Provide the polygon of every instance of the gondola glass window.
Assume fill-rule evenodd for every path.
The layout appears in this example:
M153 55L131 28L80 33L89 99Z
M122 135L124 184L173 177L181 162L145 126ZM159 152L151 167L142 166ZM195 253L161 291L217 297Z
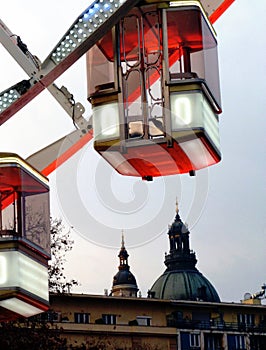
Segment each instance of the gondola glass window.
M49 203L49 193L48 180L36 170L15 154L1 153L0 156L0 303L1 315L5 315L6 318L11 319L21 316L28 317L48 309L48 261L50 258L50 226Z

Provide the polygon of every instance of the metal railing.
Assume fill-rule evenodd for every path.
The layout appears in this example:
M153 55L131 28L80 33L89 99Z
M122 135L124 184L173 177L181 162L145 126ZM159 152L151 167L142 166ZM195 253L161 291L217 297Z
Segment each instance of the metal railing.
M168 318L167 321L167 327L175 327L181 329L192 329L209 330L232 331L242 332L257 333L266 333L266 323L256 324L248 324L233 322L214 321L210 320L211 321L191 320L179 320Z

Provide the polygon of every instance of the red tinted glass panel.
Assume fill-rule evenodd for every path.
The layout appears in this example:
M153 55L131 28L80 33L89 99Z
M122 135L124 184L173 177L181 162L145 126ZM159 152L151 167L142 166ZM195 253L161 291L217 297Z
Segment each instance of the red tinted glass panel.
M185 9L177 8L167 10L167 24L169 68L171 79L200 79L204 82L213 98L218 106L217 111L221 111L218 63L217 47L217 43L212 31L206 21L199 8L187 8Z
M27 173L27 171L18 166L10 165L4 165L0 167L0 192L7 190L16 188L16 191L25 192L32 192L37 193L48 192L48 188L43 184L38 181L34 176Z
M16 237L14 236L24 237L50 254L50 231L49 198L49 188L45 185L36 177L21 166L15 163L5 164L0 165L0 237Z

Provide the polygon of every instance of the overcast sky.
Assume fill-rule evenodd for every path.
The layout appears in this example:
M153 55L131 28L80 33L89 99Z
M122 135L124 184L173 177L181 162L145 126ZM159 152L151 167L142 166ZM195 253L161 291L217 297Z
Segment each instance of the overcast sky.
M220 72L223 112L220 119L220 131L223 159L219 164L198 172L196 178L185 175L160 178L151 183L120 176L102 161L88 145L50 177L51 193L51 213L53 217L63 217L66 227L73 226L72 235L75 242L73 251L68 254L67 275L82 282L77 292L100 293L111 288L113 275L117 272L118 260L117 256L121 240L121 229L125 231L126 246L130 255L129 262L143 296L164 270L164 254L168 249L167 226L172 223L175 215L175 201L178 196L181 217L190 227L191 248L197 253L198 268L214 285L223 301L239 301L246 292L256 293L266 281L265 269L266 227L265 199L266 195L265 170L266 148L266 97L266 47L265 28L266 4L264 0L257 1L255 5L249 0L237 0L215 24L218 38ZM20 36L33 54L44 60L75 19L88 5L87 1L29 1L9 1L1 5L1 18L14 33ZM0 128L0 150L14 152L26 157L73 130L73 125L71 120L46 90ZM90 116L90 107L86 100L86 80L85 59L81 59L57 80L58 86L65 85L86 108L86 118ZM4 49L0 46L0 91L28 77Z

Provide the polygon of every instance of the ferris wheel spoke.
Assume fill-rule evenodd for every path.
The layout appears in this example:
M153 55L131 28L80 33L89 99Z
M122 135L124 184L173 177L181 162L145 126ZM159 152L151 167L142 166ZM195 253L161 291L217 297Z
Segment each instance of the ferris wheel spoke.
M43 63L39 62L30 62L30 60L23 60L23 50L27 50L25 46L14 45L10 37L9 31L1 21L0 32L0 41L8 47L11 47L14 52L14 58L20 52L19 56L22 57L18 62L31 77L23 91L19 90L21 82L0 93L0 125L5 122L46 88L47 88L85 53L135 5L140 0L96 0L80 15L48 56Z

